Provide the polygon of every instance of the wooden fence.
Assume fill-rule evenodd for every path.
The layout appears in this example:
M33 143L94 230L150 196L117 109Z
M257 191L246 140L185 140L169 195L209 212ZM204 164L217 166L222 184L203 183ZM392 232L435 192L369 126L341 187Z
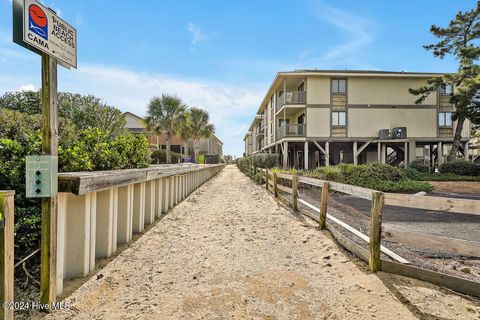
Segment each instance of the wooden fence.
M0 320L13 319L13 309L9 308L4 308L4 303L13 303L14 293L13 279L14 279L14 191L0 191L0 304Z
M319 216L311 214L309 211L301 209L300 212L318 221L320 229L328 229L341 245L368 263L370 269L373 273L380 270L426 281L463 293L480 297L480 283L446 274L412 266L409 261L381 245L382 239L390 241L442 252L475 257L480 257L480 242L433 235L412 231L404 231L392 226L386 227L382 226L382 209L386 205L462 214L480 215L480 201L475 200L387 193L361 187L291 174L273 172L269 170L252 167L247 174L254 178L260 172L262 182L268 191L272 192L275 197L293 209L298 211L298 202L317 212ZM370 226L370 235L366 235L327 212L329 191L339 192L371 201ZM298 197L298 183L318 187L322 190L319 194L320 204L319 208ZM329 222L329 220L370 244L369 251L348 238ZM381 253L390 257L393 261L381 258ZM278 191L285 192L287 196L283 195Z

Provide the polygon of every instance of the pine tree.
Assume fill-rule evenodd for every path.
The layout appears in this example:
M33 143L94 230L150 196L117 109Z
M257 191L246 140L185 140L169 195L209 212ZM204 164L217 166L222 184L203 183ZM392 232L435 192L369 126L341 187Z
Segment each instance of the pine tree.
M459 64L457 72L433 78L428 81L426 86L416 89L410 89L409 92L420 97L416 101L417 104L422 103L430 94L438 92L439 88L448 84L452 84L455 88L449 101L456 106L452 118L457 121L454 134L453 145L447 159L449 162L455 160L458 151L461 145L461 135L466 118L470 120L475 124L480 123L480 67L477 63L480 56L480 48L477 44L480 39L480 1L478 1L476 7L470 11L462 12L457 13L454 20L450 21L449 26L444 28L432 25L430 31L434 35L440 40L435 44L424 45L424 49L433 51L433 56L442 59L449 55L453 56L458 60Z

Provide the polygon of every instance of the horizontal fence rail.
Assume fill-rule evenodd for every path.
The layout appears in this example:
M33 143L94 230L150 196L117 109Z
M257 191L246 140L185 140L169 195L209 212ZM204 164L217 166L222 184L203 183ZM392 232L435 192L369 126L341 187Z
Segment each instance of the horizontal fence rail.
M57 263L56 288L57 296L63 292L63 280L85 276L95 269L95 258L109 258L117 249L117 244L128 243L132 238L133 233L143 232L145 227L151 224L164 213L166 213L209 179L223 169L225 165L206 165L179 164L175 165L155 165L145 169L139 169L93 172L63 173L59 174L58 214L57 219Z
M266 190L273 193L275 197L294 209L298 211L298 202L315 211L318 215L314 215L304 210L300 210L300 212L318 221L320 229L328 229L339 243L368 263L370 271L375 272L379 270L402 275L433 283L463 293L480 297L480 282L463 279L458 277L413 266L410 262L382 245L381 244L382 239L446 253L476 257L480 257L480 242L433 235L418 232L402 230L395 226L382 226L382 208L387 205L428 210L432 211L465 214L480 215L480 201L474 200L402 194L385 193L374 190L346 184L258 168L252 166L248 174L253 178L257 172L261 172L261 183L265 182ZM327 213L329 191L335 191L371 201L370 236L366 235L337 218ZM304 184L321 188L319 208L298 197L298 183ZM333 222L369 244L369 250L365 249L339 232L337 228L332 225L327 221ZM386 260L381 258L380 253L384 253L395 261ZM282 191L290 196L291 200L278 192ZM292 187L280 183L281 181L288 182Z

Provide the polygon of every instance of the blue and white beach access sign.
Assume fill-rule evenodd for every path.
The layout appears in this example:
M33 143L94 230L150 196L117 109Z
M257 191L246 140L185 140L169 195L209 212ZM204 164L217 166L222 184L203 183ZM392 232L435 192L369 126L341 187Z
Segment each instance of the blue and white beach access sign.
M37 49L50 55L58 60L62 63L75 68L77 67L77 37L76 30L62 19L57 16L54 12L42 5L37 0L24 0L23 5L23 41L27 44Z

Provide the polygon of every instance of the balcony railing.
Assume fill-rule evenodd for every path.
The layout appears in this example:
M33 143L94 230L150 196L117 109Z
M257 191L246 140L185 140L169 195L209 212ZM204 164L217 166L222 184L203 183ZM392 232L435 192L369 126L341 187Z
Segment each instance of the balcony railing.
M282 96L277 98L276 106L276 110L277 112L281 109L283 105L288 104L305 104L306 102L306 91L286 91Z
M279 140L285 137L304 137L305 135L305 124L288 124L286 125L282 125L281 127L277 128L276 135L276 139Z

